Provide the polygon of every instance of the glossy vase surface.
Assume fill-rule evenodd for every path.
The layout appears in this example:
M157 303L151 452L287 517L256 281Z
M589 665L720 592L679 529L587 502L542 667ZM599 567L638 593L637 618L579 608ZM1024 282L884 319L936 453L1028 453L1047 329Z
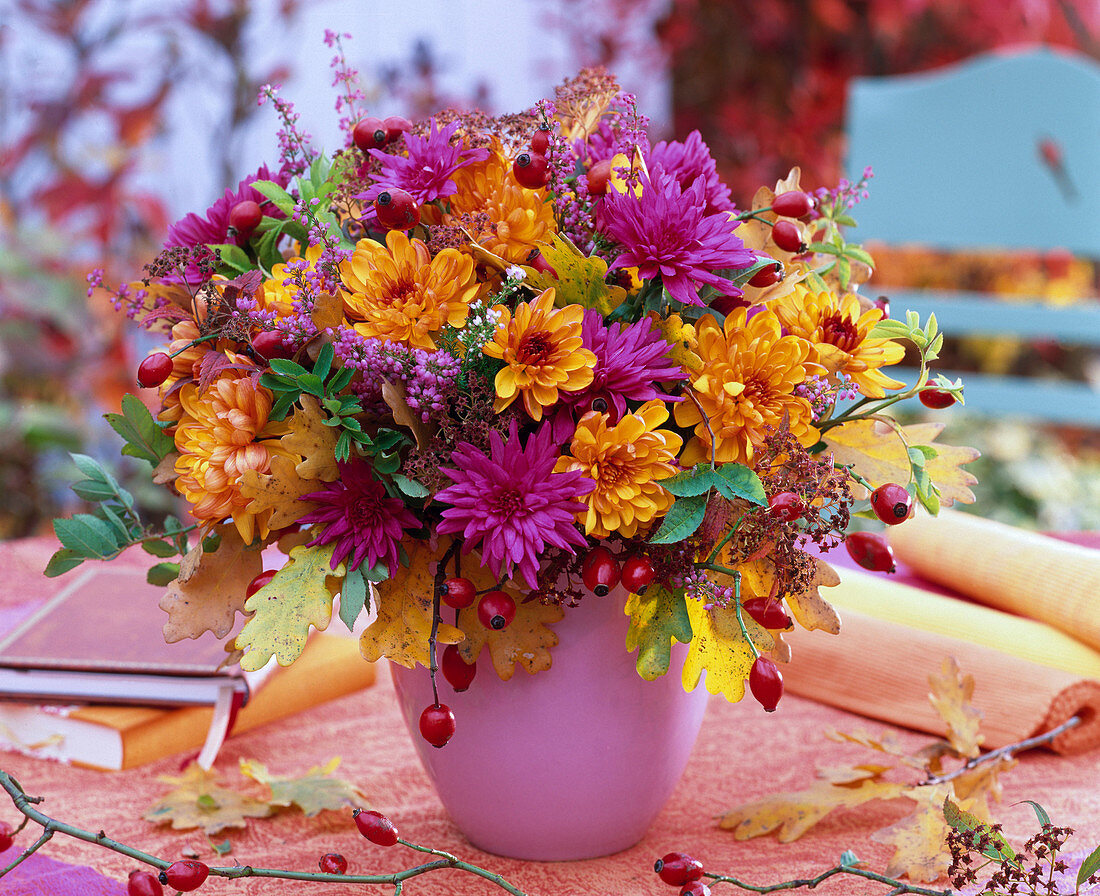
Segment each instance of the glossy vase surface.
M492 669L487 650L480 657L476 677L467 692L455 693L440 674L436 677L440 698L456 715L456 733L446 746L434 749L418 733L421 710L433 702L429 674L422 666L412 670L390 664L403 715L424 766L452 820L475 846L496 854L530 860L574 860L612 854L637 844L670 796L684 770L702 722L708 694L703 686L685 694L679 677L687 645L673 644L671 672L652 682L641 679L635 668L636 655L624 649L629 619L624 613L626 593L619 588L604 598L588 597L578 607L566 608L563 620L552 626L560 641L552 650L552 669L532 675L518 666L510 681L501 681Z

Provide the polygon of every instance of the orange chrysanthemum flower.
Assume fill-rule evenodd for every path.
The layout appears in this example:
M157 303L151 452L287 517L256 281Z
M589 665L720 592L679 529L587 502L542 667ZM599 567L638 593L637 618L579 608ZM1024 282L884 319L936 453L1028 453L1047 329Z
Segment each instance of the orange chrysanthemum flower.
M579 422L570 446L571 456L563 455L558 461L555 472L580 471L596 482L596 488L582 499L589 507L577 516L588 535L601 538L617 532L626 537L634 536L639 528L665 513L675 499L658 482L679 472L673 462L682 444L682 438L672 431L657 428L670 416L662 400L652 400L641 406L636 412L627 414L613 427L608 425L610 417L607 413L588 412Z
M444 249L433 258L423 241L409 238L403 231L388 231L385 246L368 239L360 240L351 257L340 266L341 277L348 290L343 296L345 313L357 332L362 336L395 342L407 347L434 351L437 347L433 337L446 325L461 327L465 323L470 305L480 288L475 276L475 265L471 257L455 249Z
M498 372L495 380L496 398L494 409L499 413L521 395L528 415L535 421L541 420L543 409L557 402L559 390L571 392L586 388L594 379L593 369L597 359L593 352L583 347L582 324L585 309L581 305L571 304L559 309L554 308L555 291L551 287L531 302L518 304L514 318L506 306L495 306L502 316L492 339L481 349L485 355L504 361L506 366Z
M768 427L780 426L786 419L792 434L804 445L814 444L819 435L811 424L811 409L807 400L794 394L795 387L821 369L809 361L810 344L796 336L782 335L778 317L769 310L762 310L748 320L746 309L739 308L727 316L722 327L710 315L703 316L697 326L697 351L703 365L692 373L691 387L699 404L688 400L676 405L675 420L682 427L694 426L694 437L688 442L681 460L686 465L711 459L711 437L700 413L700 406L714 434L715 461L752 464L754 446L762 444Z
M870 331L882 316L882 311L876 307L863 311L858 297L851 293L839 297L828 291L814 292L799 284L793 292L772 306L788 333L807 339L813 346L811 359L822 365L829 374L842 373L851 379L862 394L872 398L884 398L886 389L900 388L905 384L887 376L879 368L900 362L904 355L904 347L891 339L868 338Z
M184 414L179 397L178 382L197 377L200 361L211 351L224 351L230 344L228 340L211 340L194 343L201 335L198 325L194 319L188 318L174 324L171 329L171 342L166 346L157 350L172 355L173 368L168 377L158 389L163 404L157 419L172 424L178 422Z
M504 155L499 143L495 143L488 159L465 166L455 172L454 177L458 190L450 199L450 213L444 216L444 223L468 226L472 216L483 212L488 218L488 226L471 234L476 242L489 251L513 264L524 263L541 242L547 240L555 225L552 208L545 189L532 190L520 186L512 173L512 162Z
M271 509L256 515L248 510L249 500L239 490L240 475L247 469L268 474L273 455L293 456L277 440L289 430L285 423L268 420L273 396L249 374L233 371L222 374L201 395L195 382L184 385L179 393L183 416L176 428L175 441L180 454L175 464L177 489L191 505L192 514L207 527L231 517L245 542L251 544L256 534L266 536Z

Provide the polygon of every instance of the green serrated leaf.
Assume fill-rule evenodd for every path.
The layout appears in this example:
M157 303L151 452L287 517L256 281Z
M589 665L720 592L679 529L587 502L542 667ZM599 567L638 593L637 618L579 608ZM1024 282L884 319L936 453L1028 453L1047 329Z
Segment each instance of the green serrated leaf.
M340 594L339 611L339 617L350 632L353 628L356 620L365 607L367 599L367 581L361 568L348 571L344 579Z
M878 339L885 338L908 338L911 332L910 328L900 321L893 319L887 319L876 322L869 335L872 338Z
M105 483L88 480L82 480L70 485L71 490L82 499L91 502L100 502L114 498L115 494L114 490Z
M77 514L70 518L54 519L53 529L61 544L82 557L104 559L115 555L119 548L113 529L107 521L88 514Z
M384 581L390 578L389 568L384 561L379 561L375 566L368 570L364 570L361 566L360 570L367 582L376 583ZM408 566L407 556L400 561L404 566Z
M349 367L344 367L337 372L327 384L327 389L329 393L334 395L347 387L354 375L354 370ZM343 400L350 400L357 404L352 396L346 396Z
M329 375L334 358L334 349L330 343L324 343L320 349L312 371L314 375L323 381Z
M700 464L669 478L660 480L660 484L665 490L678 497L691 497L704 494L715 486L717 480L716 471L706 464Z
M121 401L122 414L111 413L104 415L109 424L127 443L122 450L122 454L146 460L155 466L175 449L174 442L155 421L147 407L133 394L125 394Z
M161 587L166 586L176 579L179 575L180 568L179 563L164 562L156 564L147 571L147 582L152 585Z
M61 548L52 555L44 572L47 577L57 577L80 565L86 558L83 554L68 548Z
M429 489L418 482L395 472L392 476L393 481L404 494L410 497L417 498L426 497L431 494Z
M842 213L840 213L833 216L831 220L840 225L854 227L858 225L855 219L849 215Z
M1100 871L1100 845L1084 859L1078 873L1076 883L1078 888L1082 886L1092 875Z
M813 242L807 245L808 251L818 254L826 254L835 256L839 256L840 250L834 245L828 243L818 242Z
M726 463L716 469L716 488L721 495L729 500L741 498L763 506L766 502L766 497L762 483L756 473L746 466L735 463Z
M705 515L707 502L705 494L687 497L677 498L669 510L656 534L650 537L650 543L665 544L678 542L688 537L697 530Z
M252 182L251 186L275 204L285 215L289 216L293 214L296 203L293 197L282 187L273 181L265 180L257 180Z
M841 288L846 290L850 284L851 276L851 263L848 257L840 256L837 262L838 275Z
M300 393L296 392L283 394L273 405L268 418L275 421L281 421L285 418L299 397Z
M846 253L849 258L859 261L873 268L874 264L873 258L866 250L859 246L851 245L846 246Z
M334 451L334 455L337 460L342 462L347 461L350 455L350 451L351 439L350 434L346 431L342 431L338 439Z
M241 247L235 244L208 244L208 248L216 252L223 264L235 271L242 273L254 270L255 266Z
M298 383L302 391L310 394L318 398L322 398L324 394L324 388L322 378L316 374L310 373L306 373L298 377Z
M131 541L132 536L140 535L140 533L132 533L130 529L127 525L119 516L110 505L102 504L99 509L103 514L105 519L115 532L117 537L117 546L120 547L127 544Z
M87 455L76 453L69 453L70 457L81 473L91 481L96 482L109 484L113 481L113 477L109 473L99 462Z

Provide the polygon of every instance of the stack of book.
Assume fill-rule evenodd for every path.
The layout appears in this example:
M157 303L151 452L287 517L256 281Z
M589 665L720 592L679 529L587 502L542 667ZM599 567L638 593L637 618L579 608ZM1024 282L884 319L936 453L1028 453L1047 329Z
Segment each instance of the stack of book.
M73 574L70 582L7 633L0 632L0 747L89 767L112 770L131 768L169 755L199 750L198 762L209 768L225 738L288 716L371 685L375 678L375 667L360 656L357 641L351 637L314 632L297 662L285 668L272 664L256 673L243 673L237 667L221 668L226 656L224 648L209 632L201 638L166 645L161 631L166 617L157 602L164 589L146 584L144 570L125 565L93 565Z

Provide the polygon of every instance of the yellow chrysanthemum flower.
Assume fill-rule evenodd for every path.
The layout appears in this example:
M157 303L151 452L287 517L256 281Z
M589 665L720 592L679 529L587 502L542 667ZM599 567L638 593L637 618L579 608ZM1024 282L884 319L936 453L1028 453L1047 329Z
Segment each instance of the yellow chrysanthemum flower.
M822 365L829 374L841 373L849 377L863 395L873 398L884 398L886 389L900 388L905 384L891 378L877 368L901 362L905 348L894 340L869 338L869 332L882 316L882 309L874 308L863 311L858 297L850 293L840 297L828 291L814 292L799 283L792 293L772 305L780 321L789 333L809 341L813 348L811 359Z
M688 442L680 461L688 465L711 459L711 437L700 411L700 406L714 435L714 454L716 462L737 462L751 464L755 446L763 443L767 427L779 426L786 420L793 435L805 446L818 440L818 432L811 424L811 409L807 400L794 394L794 389L809 376L822 370L809 360L810 344L797 336L782 335L779 320L771 310L762 310L747 320L747 309L739 308L727 316L723 327L710 315L704 315L696 326L697 351L703 365L692 372L691 386L697 401L679 402L674 413L677 425L694 428L694 437Z
M588 535L602 539L615 531L626 537L634 536L639 528L665 513L675 499L658 482L679 472L672 462L682 445L682 438L673 431L658 428L670 416L662 400L651 400L633 413L627 414L614 426L609 426L610 415L593 412L586 413L579 422L570 447L571 456L562 455L555 468L558 473L577 469L596 482L596 488L582 499L589 507L577 516Z
M298 255L284 263L273 265L271 278L265 280L256 297L262 310L274 310L278 319L292 316L295 312L293 305L296 292L295 288L284 283L288 278L285 265L292 261L297 262L303 260ZM307 248L305 259L309 264L308 270L312 271L324 248L321 243Z
M580 305L572 304L559 309L554 308L555 291L551 287L531 302L518 304L514 318L505 305L494 307L502 315L492 339L481 349L485 355L504 361L506 366L498 372L495 380L496 398L493 409L499 413L521 395L528 415L534 420L541 420L543 409L557 402L559 391L580 391L591 384L597 358L593 352L583 347L582 322L585 309Z
M475 241L489 251L513 264L524 263L555 228L553 212L545 189L532 190L520 186L512 174L512 163L503 153L498 142L494 143L488 159L462 167L453 175L458 191L450 199L450 213L444 216L444 223L468 225L469 216L484 213L488 219L488 226L471 234Z
M269 472L272 457L278 454L293 457L277 440L290 430L285 423L268 421L273 396L249 374L233 371L222 374L201 394L196 383L184 384L179 394L183 415L175 430L175 441L180 454L175 464L176 488L190 504L193 515L206 527L231 517L245 542L250 544L256 535L266 536L271 509L255 515L248 510L250 499L240 494L239 485L240 475L249 468L265 474Z
M455 249L443 249L433 258L423 241L409 238L403 231L388 231L385 247L374 240L360 239L351 257L340 266L341 276L348 291L343 294L345 314L361 336L396 342L407 347L434 351L437 347L432 337L446 325L460 327L465 324L470 304L479 291L473 258Z

